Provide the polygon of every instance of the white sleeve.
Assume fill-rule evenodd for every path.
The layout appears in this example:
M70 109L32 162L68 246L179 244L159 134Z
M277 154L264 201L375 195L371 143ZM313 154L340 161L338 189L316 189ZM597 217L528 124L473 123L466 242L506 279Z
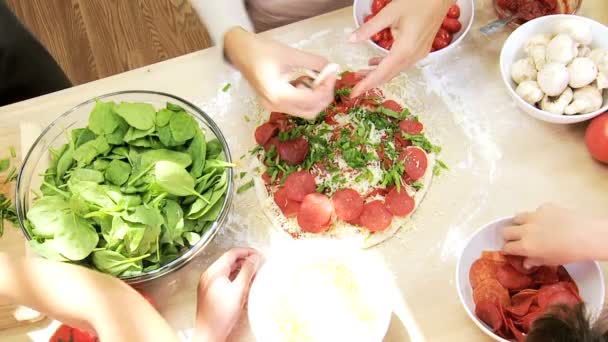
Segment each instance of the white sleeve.
M193 6L204 23L212 39L222 52L223 50L223 38L225 33L232 27L239 26L248 31L253 32L253 26L249 18L245 7L244 0L190 0Z

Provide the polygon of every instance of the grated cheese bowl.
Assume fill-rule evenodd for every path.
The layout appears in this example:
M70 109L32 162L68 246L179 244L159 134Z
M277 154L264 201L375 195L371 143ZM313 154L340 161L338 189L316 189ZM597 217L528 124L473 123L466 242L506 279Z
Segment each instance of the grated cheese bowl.
M42 174L46 171L50 157L49 148L57 148L68 141L66 131L87 126L90 114L97 100L120 102L136 102L149 103L157 109L164 107L167 102L177 104L186 110L200 127L207 139L217 138L221 145L224 159L228 162L232 161L230 151L225 138L217 124L201 109L189 102L176 96L160 92L141 90L129 90L102 95L79 104L61 115L45 128L29 150L24 159L17 179L15 203L20 227L27 240L32 239L26 224L26 216L29 209L34 202L35 196L31 190L38 191L43 180ZM199 241L189 248L182 250L175 259L155 269L129 276L121 276L120 279L130 284L140 284L163 276L179 269L184 266L201 252L212 240L225 223L230 209L234 190L232 168L227 168L227 190L219 213L215 221L202 233Z

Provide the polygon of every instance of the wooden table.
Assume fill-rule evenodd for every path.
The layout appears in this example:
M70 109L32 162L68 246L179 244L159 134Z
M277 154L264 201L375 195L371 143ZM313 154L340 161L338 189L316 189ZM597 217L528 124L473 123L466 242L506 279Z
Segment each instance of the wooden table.
M605 214L608 207L608 168L591 161L583 142L584 125L560 126L537 121L517 109L502 86L498 66L498 56L507 31L489 39L480 35L476 29L494 17L490 0L477 0L476 20L473 29L460 46L444 59L411 70L391 83L412 109L423 118L430 137L445 146L441 156L452 169L435 180L425 200L414 217L416 230L402 232L377 248L394 274L402 296L412 317L407 326L414 340L445 341L466 341L487 339L468 318L457 297L454 272L457 255L467 237L479 226L495 218L534 208L545 201L551 201L592 214ZM101 94L128 89L147 89L171 93L198 104L214 118L228 138L233 155L237 159L254 145L252 132L260 113L253 101L253 94L237 72L223 65L218 51L212 48L31 100L0 108L0 124L5 130L25 122L43 126L74 105ZM182 270L148 285L165 316L184 338L193 325L195 290L201 271L223 251L234 245L249 245L265 250L269 248L269 223L262 214L253 192L236 197L230 220L208 249ZM354 27L351 9L345 9L268 32L263 35L324 55L347 68L362 68L375 51L365 44L351 45L345 39ZM581 13L608 24L608 3L603 0L585 0ZM394 319L385 341L403 341L409 339L406 329ZM30 332L28 338L24 331L5 340L26 341L48 338L48 328ZM244 318L231 338L236 341L253 341ZM220 91L228 81L233 85L227 93ZM244 115L255 119L250 122L244 121ZM4 142L9 138L7 134L1 134ZM10 232L16 240L19 232ZM238 168L247 168L242 161Z

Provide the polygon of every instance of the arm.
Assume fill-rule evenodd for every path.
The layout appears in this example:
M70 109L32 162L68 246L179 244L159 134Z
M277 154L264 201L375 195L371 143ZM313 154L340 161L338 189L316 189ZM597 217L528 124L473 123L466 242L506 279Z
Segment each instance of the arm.
M253 32L253 27L247 13L243 0L192 0L191 3L204 23L213 41L220 47L220 51L223 51L224 34L234 27L241 27L249 32Z
M36 258L14 258L0 253L0 298L4 298L46 313L67 324L77 327L96 331L101 341L177 341L177 337L167 323L139 293L125 283L107 275L70 264L58 263Z

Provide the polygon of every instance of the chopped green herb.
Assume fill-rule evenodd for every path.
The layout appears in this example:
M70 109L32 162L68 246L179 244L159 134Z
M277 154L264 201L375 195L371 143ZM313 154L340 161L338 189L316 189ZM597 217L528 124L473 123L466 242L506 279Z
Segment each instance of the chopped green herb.
M241 179L245 178L243 177L248 173L244 172L240 172L239 174L239 178Z
M231 83L227 83L222 89L223 92L227 92L230 88L231 87Z
M411 184L412 187L417 191L421 190L424 186L423 182L417 181Z
M435 164L433 172L435 176L439 176L442 170L449 170L448 166L442 161L438 159L436 159L436 164Z
M18 173L17 169L15 167L11 167L11 168L4 182L4 184L6 184L15 180L17 179Z
M251 120L249 116L245 115L244 114L244 118L243 116L245 122L250 122Z
M406 139L411 141L412 145L420 147L428 153L437 153L441 152L441 147L433 144L427 139L424 133L413 135L403 132L402 131L402 136Z
M0 160L0 172L4 172L5 171L9 168L10 164L10 160L8 158Z
M351 92L352 92L352 88L348 88L344 87L346 88L342 88L335 90L335 96L338 97L341 95L346 97L350 96Z
M254 186L254 182L255 181L251 180L250 181L240 186L237 190L237 194L240 194L248 190Z
M9 148L10 154L12 158L16 158L16 151L14 146L9 146Z

